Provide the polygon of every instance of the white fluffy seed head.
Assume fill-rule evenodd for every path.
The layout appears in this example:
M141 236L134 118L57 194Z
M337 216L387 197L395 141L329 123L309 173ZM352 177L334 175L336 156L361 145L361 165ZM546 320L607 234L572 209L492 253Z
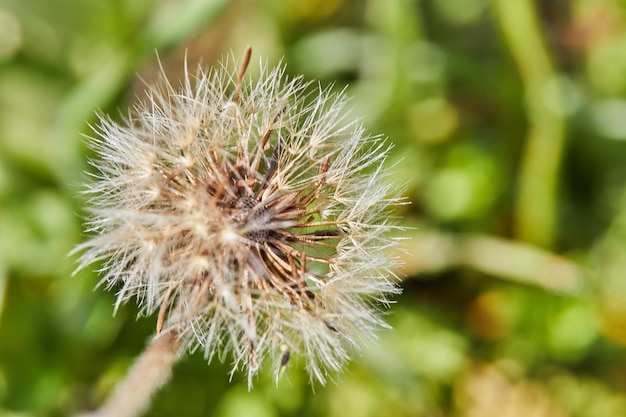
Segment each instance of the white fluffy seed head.
M247 369L250 385L263 361L273 361L277 378L295 355L303 358L311 378L324 383L330 375L340 370L363 339L372 337L376 329L385 325L379 316L378 306L398 290L390 270L396 262L388 254L395 241L386 235L391 226L387 209L399 200L383 166L389 148L380 137L367 135L358 123L344 121L345 96L285 76L283 65L270 71L263 63L257 81L245 77L246 61L238 71L227 61L214 71L186 75L181 85L173 86L164 76L159 87L149 87L147 101L137 105L121 125L101 114L95 136L88 139L99 158L92 162L97 170L94 181L88 184L91 216L88 225L93 237L75 249L82 253L79 268L103 260L102 283L118 290L116 307L134 297L145 316L159 311L157 331L174 331L188 350L203 349L208 359L231 357L234 370Z

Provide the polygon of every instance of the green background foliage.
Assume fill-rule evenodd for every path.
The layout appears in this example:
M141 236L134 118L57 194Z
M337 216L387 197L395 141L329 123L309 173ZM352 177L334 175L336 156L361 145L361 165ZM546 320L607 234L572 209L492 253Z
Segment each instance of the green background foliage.
M410 204L397 209L408 229L403 244L402 294L387 314L393 330L382 332L333 384L311 388L296 359L277 388L269 372L262 373L253 391L247 393L245 377L236 373L229 383L228 364L206 364L200 354L191 355L176 366L171 383L158 394L148 416L303 416L600 417L626 415L626 2L622 0L558 0L547 2L524 0L188 0L0 0L0 416L66 416L97 406L144 346L154 327L154 318L135 320L136 306L126 305L112 318L113 294L93 289L99 278L91 270L70 276L76 263L65 255L83 239L81 186L89 155L80 133L88 135L98 109L115 116L126 109L158 71L156 50L172 80L181 73L183 59L209 66L230 50L239 57L248 43L272 65L283 59L289 71L340 89L346 85L355 112L372 132L386 134L395 145L391 159Z

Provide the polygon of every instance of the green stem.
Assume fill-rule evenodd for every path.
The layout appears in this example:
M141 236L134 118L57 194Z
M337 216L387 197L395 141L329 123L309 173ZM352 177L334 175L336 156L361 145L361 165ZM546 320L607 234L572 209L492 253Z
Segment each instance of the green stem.
M8 277L7 272L2 263L0 263L0 320L1 322L2 314L4 309L5 297L7 286Z
M546 88L555 78L555 72L541 35L534 6L532 0L493 0L495 16L500 24L504 39L512 54L520 74L525 90L526 105L529 127L518 180L519 190L517 197L515 212L515 231L518 238L536 245L547 247L552 246L556 227L558 178L565 137L565 128L562 116L548 106L546 98Z
M408 276L415 276L419 274L440 274L444 271L454 268L463 267L503 280L538 287L548 291L575 296L580 295L584 280L581 268L571 260L535 246L517 241L479 234L449 234L421 229L418 234L408 238L408 253L421 255L408 257L405 264L407 269L403 272Z

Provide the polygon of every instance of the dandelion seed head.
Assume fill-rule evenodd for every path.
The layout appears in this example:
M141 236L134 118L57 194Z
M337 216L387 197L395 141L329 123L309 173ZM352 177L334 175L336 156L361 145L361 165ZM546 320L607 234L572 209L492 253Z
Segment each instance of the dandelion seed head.
M399 201L384 164L389 147L381 137L368 135L358 122L346 121L345 96L304 82L301 77L288 78L282 65L270 70L263 62L258 79L244 76L250 53L238 68L228 60L210 72L186 73L180 85L173 85L164 75L160 85L149 87L146 100L135 106L121 124L102 114L89 143L96 153L94 180L87 185L91 214L87 225L92 237L75 249L81 253L79 269L102 260L102 283L117 290L117 306L135 298L144 316L159 312L157 331L172 331L181 338L183 350L203 350L208 360L231 358L234 371L247 370L250 383L264 361L272 361L277 379L294 357L302 357L311 378L323 383L341 368L365 339L374 337L374 331L385 326L378 309L398 290L391 271L396 261L388 253L396 242L387 235L392 226L388 208Z

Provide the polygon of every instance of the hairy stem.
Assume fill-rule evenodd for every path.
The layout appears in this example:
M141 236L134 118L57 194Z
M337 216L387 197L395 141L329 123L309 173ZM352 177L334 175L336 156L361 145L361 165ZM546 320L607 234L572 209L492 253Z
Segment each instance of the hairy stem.
M99 409L85 417L136 417L141 415L148 407L154 394L169 381L173 366L179 357L178 352L180 345L180 341L174 332L167 332L156 336L151 340L146 349L137 359L124 378L115 388L108 399Z

